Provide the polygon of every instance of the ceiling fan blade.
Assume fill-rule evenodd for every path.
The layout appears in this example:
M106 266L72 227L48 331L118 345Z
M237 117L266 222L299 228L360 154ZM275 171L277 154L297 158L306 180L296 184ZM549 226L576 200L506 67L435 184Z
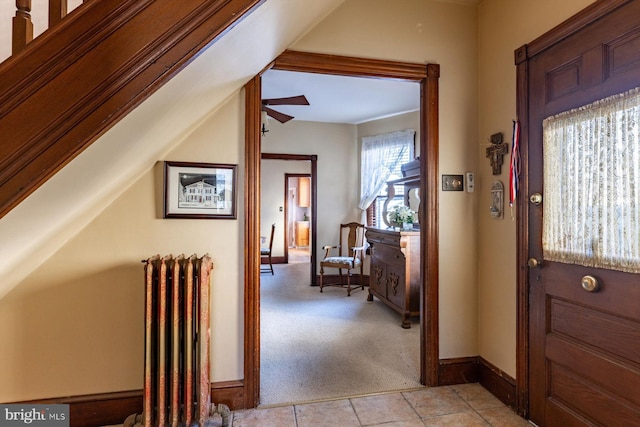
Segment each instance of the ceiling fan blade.
M303 94L298 96L279 98L263 99L262 102L263 105L310 105L307 99Z
M295 117L282 113L281 113L263 105L262 110L266 112L268 115L281 123L285 123L294 118Z

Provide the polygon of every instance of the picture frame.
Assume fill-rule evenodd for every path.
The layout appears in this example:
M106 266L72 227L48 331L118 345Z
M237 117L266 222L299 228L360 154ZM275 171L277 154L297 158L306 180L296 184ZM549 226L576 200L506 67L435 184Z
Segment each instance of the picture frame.
M164 166L164 218L207 219L237 219L237 165L231 164L217 164L165 161Z

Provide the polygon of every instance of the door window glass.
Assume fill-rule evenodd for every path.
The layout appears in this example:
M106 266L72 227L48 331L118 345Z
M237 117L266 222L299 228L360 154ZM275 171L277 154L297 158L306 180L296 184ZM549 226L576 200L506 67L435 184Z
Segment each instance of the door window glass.
M544 180L543 227L543 258L552 261L640 273L640 89L634 90L610 97L585 106L543 120Z

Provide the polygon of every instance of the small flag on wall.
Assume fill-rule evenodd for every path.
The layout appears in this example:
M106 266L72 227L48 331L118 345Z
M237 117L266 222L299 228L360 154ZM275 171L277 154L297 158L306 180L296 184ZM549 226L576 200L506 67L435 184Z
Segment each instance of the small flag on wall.
M520 129L520 125L518 121L514 119L513 124L513 131L511 152L510 167L509 204L512 209L513 204L517 197L519 188L520 168L520 156L519 149Z

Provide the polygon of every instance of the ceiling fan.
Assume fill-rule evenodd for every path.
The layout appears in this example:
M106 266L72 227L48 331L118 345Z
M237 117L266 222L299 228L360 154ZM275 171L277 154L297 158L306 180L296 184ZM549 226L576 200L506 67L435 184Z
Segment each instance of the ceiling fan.
M274 110L268 106L287 105L310 105L307 99L303 94L298 96L266 99L262 99L262 111L268 115L281 123L285 123L294 118L295 117Z

